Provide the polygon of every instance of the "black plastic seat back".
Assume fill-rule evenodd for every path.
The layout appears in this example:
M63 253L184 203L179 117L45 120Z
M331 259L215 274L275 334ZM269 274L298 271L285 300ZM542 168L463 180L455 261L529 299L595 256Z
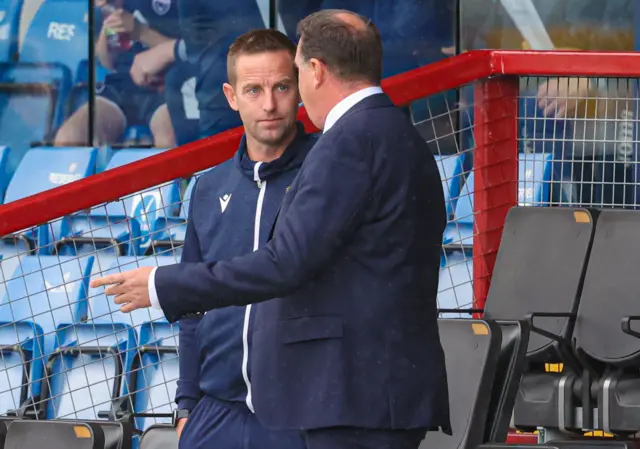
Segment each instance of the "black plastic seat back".
M515 207L510 210L507 217L486 303L483 318L489 320L524 320L531 312L569 313L577 311L587 260L590 252L594 227L595 212L580 208L553 208ZM535 325L556 335L569 337L573 329L568 317L536 318ZM528 356L546 360L553 349L554 340L532 332L528 346Z
M104 435L101 427L97 424L93 423L58 421L17 420L10 423L6 437L4 449L44 448L49 449L104 449Z
M450 417L453 435L449 436L440 432L428 432L419 448L458 449L473 449L483 441L488 412L501 342L501 331L495 323L479 320L457 319L438 319L440 336L445 354L449 393Z
M591 255L584 284L574 336L576 340L576 346L590 357L604 363L616 365L640 365L640 338L625 334L622 330L621 323L625 316L640 315L640 214L636 211L614 210L603 210L599 217ZM636 331L640 331L640 322L634 322L631 327Z
M104 449L131 449L132 445L132 436L133 432L131 426L131 424L123 422L105 421L91 421L94 423L100 425L103 431L105 440Z
M6 438L9 424L17 418L10 418L2 417L4 418L0 418L0 449L4 448Z
M157 424L158 425L153 425L146 429L146 430L142 436L140 442L139 449L178 449L178 440L175 428L169 425Z
M528 344L530 336L529 324L525 321L517 322L498 322L501 333L501 347L497 363L497 368L495 378L491 392L491 398L484 442L498 442L505 441L507 437L514 406L522 375L524 371Z

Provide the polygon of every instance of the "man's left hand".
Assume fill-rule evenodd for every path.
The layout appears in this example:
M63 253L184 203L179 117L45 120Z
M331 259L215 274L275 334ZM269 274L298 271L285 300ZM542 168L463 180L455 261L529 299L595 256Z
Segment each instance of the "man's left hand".
M119 309L124 313L129 313L136 309L147 308L151 306L148 289L148 282L152 267L143 267L138 269L106 276L91 281L90 285L93 289L102 286L108 286L105 290L106 296L115 296L114 303L124 305Z

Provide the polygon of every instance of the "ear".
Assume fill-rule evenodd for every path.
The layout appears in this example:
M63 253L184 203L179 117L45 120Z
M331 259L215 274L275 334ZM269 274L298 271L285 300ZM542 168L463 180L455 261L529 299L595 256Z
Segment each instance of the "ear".
M309 67L313 74L314 82L314 88L317 88L322 85L326 78L327 74L327 70L326 65L319 60L315 58L311 58L308 63Z
M234 111L238 111L237 100L235 91L232 85L228 83L224 83L223 86L223 92L227 100L229 105Z

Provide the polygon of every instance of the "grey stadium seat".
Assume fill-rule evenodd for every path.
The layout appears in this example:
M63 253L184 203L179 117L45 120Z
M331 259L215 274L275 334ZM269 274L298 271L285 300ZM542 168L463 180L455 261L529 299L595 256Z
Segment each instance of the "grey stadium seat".
M104 449L104 434L101 426L94 423L27 420L16 420L11 422L8 428L4 449L44 448L51 449Z
M592 400L597 401L597 427L605 431L621 435L635 433L640 429L640 324L637 319L640 314L640 214L636 211L604 210L599 217L579 308L575 332L575 346L586 371L591 376L591 382L581 387L582 395L591 394Z
M175 428L170 425L160 424L149 426L142 436L140 442L139 449L178 449L178 440Z
M572 335L588 258L590 254L597 212L580 208L546 208L514 207L508 213L485 307L483 319L501 322L527 322L528 342L517 342L517 332L512 328L503 327L513 341L511 373L502 377L502 391L494 390L493 395L501 395L502 410L496 410L496 421L493 432L485 441L504 441L512 408L516 427L522 430L534 430L538 426L557 428L563 424L564 416L559 416L558 404L562 402L558 396L559 386L569 373L576 377L581 370L573 354L570 339ZM563 373L545 373L545 364L564 362L568 369ZM507 340L507 333L502 339Z
M453 435L449 436L440 432L428 432L420 447L422 449L432 448L445 449L474 449L483 442L490 399L489 391L493 385L501 343L501 331L495 323L479 320L457 319L439 319L438 323L441 340L445 354L449 393L450 412ZM471 377L469 373L477 373Z

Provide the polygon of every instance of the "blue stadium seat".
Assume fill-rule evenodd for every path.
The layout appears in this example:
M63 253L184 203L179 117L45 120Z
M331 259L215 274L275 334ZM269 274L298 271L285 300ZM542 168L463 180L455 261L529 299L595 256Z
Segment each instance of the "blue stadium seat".
M0 307L0 343L3 347L3 354L13 353L23 358L22 369L23 376L28 374L30 382L29 398L38 398L44 385L42 381L48 356L56 345L56 330L70 323L78 322L85 319L87 312L86 294L93 261L93 256L84 257L26 256L21 258L14 274L6 281L5 290ZM21 399L25 399L25 392L21 392Z
M94 174L97 154L97 149L90 148L42 147L29 150L23 158L7 188L5 196L5 203L14 201L81 179ZM33 248L37 242L39 253L47 255L54 252L53 243L55 236L59 235L63 226L63 221L57 220L48 225L43 225L34 230L19 232L2 240L4 245L0 250L5 254L23 252L28 248ZM24 247L19 244L23 243Z
M120 307L104 295L104 288L90 288L87 297L87 319L85 323L77 323L71 327L61 328L58 333L58 357L52 361L50 400L47 407L47 418L98 419L104 417L101 412L110 412L114 399L125 398L134 391L131 387L131 379L138 350L139 335L145 323L162 322L169 326L161 311L151 309L137 310L129 314L125 314L119 311ZM95 259L91 276L96 277L128 270L143 266L156 266L174 262L171 258L102 257Z
M186 233L188 214L191 195L199 173L191 178L183 195L178 215L177 217L172 217L168 216L160 217L154 222L152 229L152 245L148 248L148 252L153 252L159 255L167 255L174 254L179 258L182 253L182 248Z
M552 154L528 154L520 153L519 158L518 191L518 205L523 206L548 206L550 202L550 190L552 179ZM469 175L460 192L460 197L456 205L454 213L454 220L448 224L444 239L444 245L459 245L470 248L473 244L473 211L474 189L474 172L472 171Z
M445 251L442 258L439 279L438 293L437 296L438 308L443 309L470 308L473 302L473 270L472 255L471 251ZM441 318L471 318L470 314L442 313Z
M552 173L553 169L552 162L553 158L551 154L519 154L518 202L520 206L544 206L549 205L550 199L550 188L552 180Z
M80 62L75 75L75 80L70 93L65 115L70 116L79 108L88 102L89 88L89 62L85 60L80 61ZM104 82L104 78L108 74L108 70L106 69L96 59L95 64L95 78L96 86Z
M11 151L9 146L0 146L0 204L4 203L6 189L13 175L13 170L10 171L8 166Z
M0 63L0 136L2 136L2 144L10 147L11 151L7 166L10 171L14 171L25 153L35 142L42 142L50 139L55 129L62 124L64 117L64 104L71 88L71 78L69 69L59 64Z
M463 182L464 153L457 155L439 156L435 156L442 182L445 198L447 217L452 218Z
M99 248L113 252L119 255L127 255L144 254L151 241L150 235L151 225L157 218L165 216L176 216L180 206L180 195L179 182L175 181L128 197L93 209L87 214L76 214L70 217L68 222L69 228L62 230L62 236L67 237L69 243L65 245L64 252L78 253L88 251L92 252ZM105 170L112 169L148 157L158 154L166 150L129 149L115 151Z
M142 324L140 335L140 350L141 356L139 369L137 373L136 392L134 402L134 413L140 413L163 414L172 412L179 373L178 347L179 343L179 326L160 321ZM136 418L136 428L144 430L154 424L171 423L170 418Z
M67 67L72 73L71 80L75 79L75 73L82 60L88 59L88 48L87 44L90 40L88 32L88 7L89 3L84 0L44 0L32 20L26 33L20 53L20 62L40 63L44 62L61 64Z
M94 174L97 154L97 148L77 147L40 147L31 149L24 157L6 191L5 202L10 202L54 188L86 177Z
M474 172L472 171L467 178L461 190L454 212L454 220L448 223L445 233L443 244L447 245L453 245L472 248L473 242L473 208L474 186Z
M14 61L17 56L18 48L18 40L20 17L23 4L23 0L0 0L0 62L9 62Z

